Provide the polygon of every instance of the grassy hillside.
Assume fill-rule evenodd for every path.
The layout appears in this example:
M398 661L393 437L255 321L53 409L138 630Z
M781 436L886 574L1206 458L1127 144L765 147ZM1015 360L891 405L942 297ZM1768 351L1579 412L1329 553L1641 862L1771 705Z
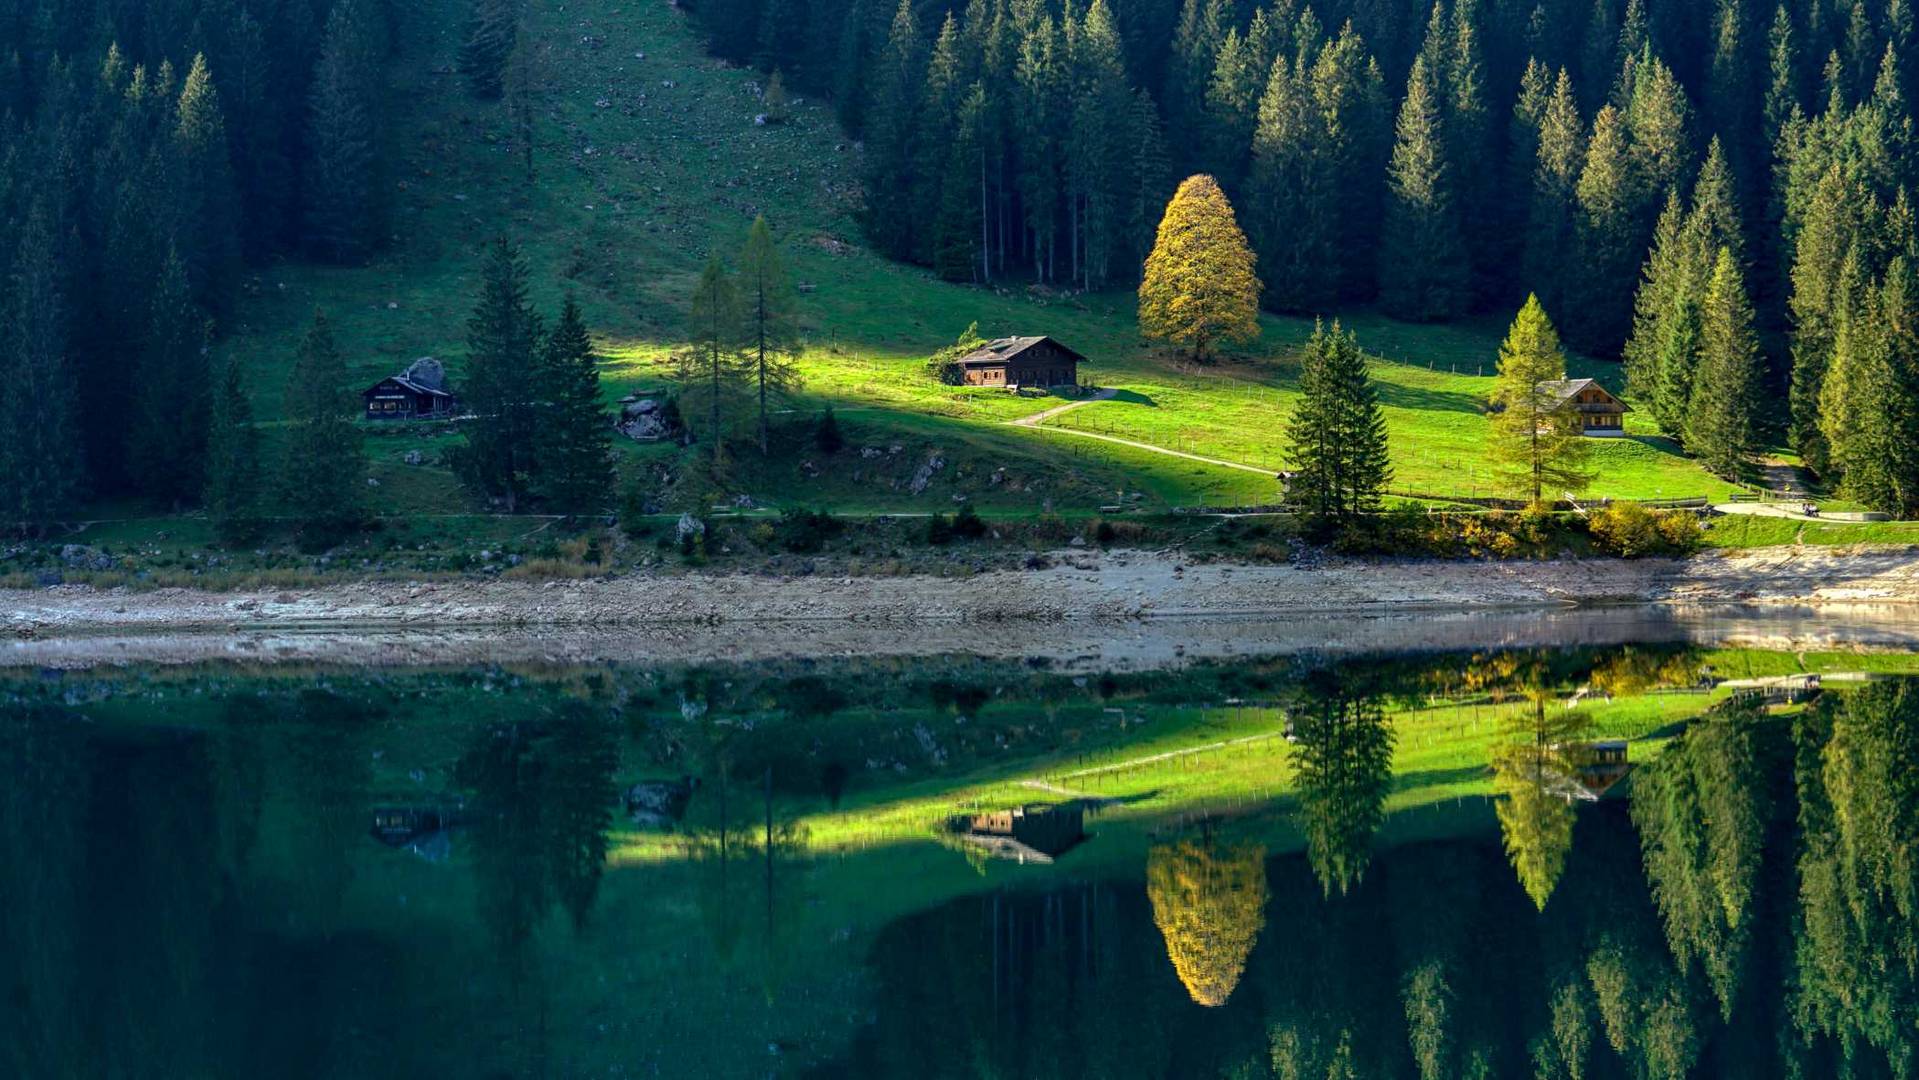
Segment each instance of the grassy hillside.
M541 77L535 176L529 184L507 138L504 108L470 99L453 67L460 2L429 0L414 10L395 74L393 245L374 265L346 271L279 265L261 273L237 333L223 346L249 361L259 416L276 418L294 341L316 305L330 312L358 382L369 383L423 354L448 359L457 384L482 245L503 230L526 246L539 304L555 310L564 291L576 292L602 344L607 399L667 384L693 281L708 252L735 253L754 214L764 212L785 244L807 327L806 387L779 450L767 460L743 450L735 487L773 505L804 503L855 511L938 509L964 494L986 507L1087 509L1136 491L1146 506L1271 500L1272 481L1255 473L1067 434L1092 431L1227 462L1277 470L1284 457L1279 427L1294 398L1293 350L1312 330L1308 321L1267 319L1265 339L1246 360L1200 371L1178 370L1139 340L1129 294L1080 296L954 286L865 252L856 229L858 152L819 102L800 102L789 125L758 126L756 74L706 58L682 14L668 4L584 0L529 9ZM1480 459L1487 424L1481 412L1501 328L1496 321L1452 327L1406 327L1360 311L1344 319L1373 354L1391 429L1397 492L1436 496L1487 494L1491 481ZM1126 392L1029 430L1005 423L1057 403L936 385L919 362L976 320L984 334L1053 333L1090 357L1086 378ZM427 428L388 428L369 441L384 514L447 514L477 511L439 462L455 435ZM1632 439L1598 445L1595 494L1642 498L1721 494L1727 491L1634 419ZM849 447L833 460L818 458L802 428L811 413L830 402L846 425ZM681 450L620 442L625 468L653 475ZM934 456L945 462L917 494L910 479ZM1580 367L1617 386L1615 366L1581 363Z

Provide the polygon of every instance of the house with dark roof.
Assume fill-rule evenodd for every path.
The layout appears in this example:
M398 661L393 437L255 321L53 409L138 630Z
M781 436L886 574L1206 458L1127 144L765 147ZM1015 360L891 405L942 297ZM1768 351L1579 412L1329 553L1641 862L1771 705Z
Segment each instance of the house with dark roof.
M1581 434L1594 437L1623 437L1623 416L1632 410L1620 399L1590 378L1545 381L1536 386L1547 405L1547 411L1556 412L1568 410L1579 419Z
M1048 336L1004 337L988 342L955 362L962 375L964 385L1011 388L1047 388L1075 386L1079 383L1078 367L1087 358Z
M372 420L397 420L442 418L452 416L457 410L457 397L448 389L445 368L433 357L417 359L401 373L384 379L363 391L366 418Z
M1084 805L1077 800L1062 804L1034 804L981 812L955 819L950 824L962 842L984 850L988 856L1023 863L1049 864L1086 839L1084 828Z

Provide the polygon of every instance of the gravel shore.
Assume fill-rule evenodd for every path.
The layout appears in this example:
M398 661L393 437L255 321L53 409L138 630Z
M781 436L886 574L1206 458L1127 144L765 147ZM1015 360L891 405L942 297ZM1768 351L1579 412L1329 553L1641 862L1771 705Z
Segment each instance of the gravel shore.
M89 662L319 655L365 662L423 662L432 657L579 660L967 651L1009 655L1136 654L1141 661L1322 643L1385 647L1414 639L1437 618L1465 626L1498 612L1501 626L1525 612L1536 628L1567 608L1630 604L1679 609L1837 612L1898 624L1918 616L1919 550L1764 549L1675 560L1508 562L1330 560L1314 568L1186 562L1175 556L1139 552L1061 553L1049 569L955 577L784 577L714 574L555 582L472 580L415 584L374 582L275 592L132 591L69 586L0 593L8 640L0 665L64 666Z

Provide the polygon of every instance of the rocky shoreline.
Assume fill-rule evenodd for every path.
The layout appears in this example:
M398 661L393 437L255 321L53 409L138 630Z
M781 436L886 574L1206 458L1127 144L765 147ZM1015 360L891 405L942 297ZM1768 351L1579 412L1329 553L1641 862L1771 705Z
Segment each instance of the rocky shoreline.
M1918 619L1919 550L1760 549L1675 560L1503 562L1329 560L1315 567L1188 562L1174 554L1061 552L1047 569L993 572L964 577L789 577L734 574L643 576L557 582L474 580L410 584L371 581L274 592L98 589L80 586L0 592L0 614L8 640L0 665L52 664L101 652L166 659L178 653L269 656L305 652L326 637L330 654L419 658L458 643L457 652L486 656L510 640L513 656L566 655L795 655L959 649L1009 654L1052 652L1075 640L1093 649L1139 631L1146 652L1165 653L1181 647L1182 625L1240 625L1219 638L1253 638L1270 645L1298 639L1308 625L1322 639L1366 622L1415 615L1426 621L1491 612L1539 612L1607 605L1831 611L1872 609L1880 621ZM228 643L172 650L162 640L196 635Z

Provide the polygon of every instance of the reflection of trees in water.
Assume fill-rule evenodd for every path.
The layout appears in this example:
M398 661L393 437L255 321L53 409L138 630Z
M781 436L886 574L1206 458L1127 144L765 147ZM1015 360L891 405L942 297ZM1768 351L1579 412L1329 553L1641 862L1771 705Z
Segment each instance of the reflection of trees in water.
M1850 1068L1863 1068L1870 1057L1881 1057L1898 1077L1913 1075L1919 1055L1919 844L1919 688L1908 682L1869 685L1846 695L1843 702L1802 717L1795 726L1801 847L1798 858L1801 906L1795 921L1797 993L1792 1006L1802 1032L1836 1039L1840 1059Z
M1393 735L1377 698L1351 690L1338 672L1319 671L1308 677L1300 707L1293 716L1294 751L1293 756L1301 829L1306 839L1308 858L1325 893L1346 893L1363 875L1370 856L1371 839L1384 818L1384 801L1391 784Z
M619 760L612 726L587 706L568 702L549 716L481 728L455 767L455 778L472 793L474 812L471 834L482 917L503 947L515 952L527 943L539 921L556 905L568 911L577 926L586 923L603 871L615 792L612 774Z
M1529 691L1527 704L1508 725L1507 742L1495 749L1492 761L1497 812L1507 853L1521 884L1538 909L1544 909L1559 880L1572 844L1574 812L1569 791L1577 784L1578 744L1591 730L1590 718L1582 711L1549 705L1548 690L1537 688Z
M81 1074L70 1056L80 1045L85 1011L78 995L81 928L74 914L82 907L81 853L89 848L85 817L91 777L82 760L74 716L50 709L0 713L0 759L8 762L6 782L0 785L0 917L0 985L6 988L7 1002L0 1010L0 1074L23 1077Z
M731 766L723 760L700 786L711 812L708 824L690 832L690 851L699 870L699 903L714 956L723 965L739 961L741 943L756 934L759 942L753 952L763 989L770 1002L789 977L805 901L801 883L805 871L806 835L803 826L775 819L775 769L763 766L757 783L741 783L733 777Z
M1265 922L1267 887L1263 848L1248 844L1227 846L1188 840L1152 847L1147 859L1147 892L1173 968L1195 1002L1208 1006L1224 1005L1238 984L1250 953Z
M1670 948L1681 968L1700 964L1726 1018L1731 1018L1752 932L1751 921L1767 827L1773 813L1772 772L1762 760L1759 735L1764 716L1751 706L1728 706L1702 716L1669 743L1657 759L1641 766L1635 777L1632 816L1641 836L1646 874L1663 919Z

